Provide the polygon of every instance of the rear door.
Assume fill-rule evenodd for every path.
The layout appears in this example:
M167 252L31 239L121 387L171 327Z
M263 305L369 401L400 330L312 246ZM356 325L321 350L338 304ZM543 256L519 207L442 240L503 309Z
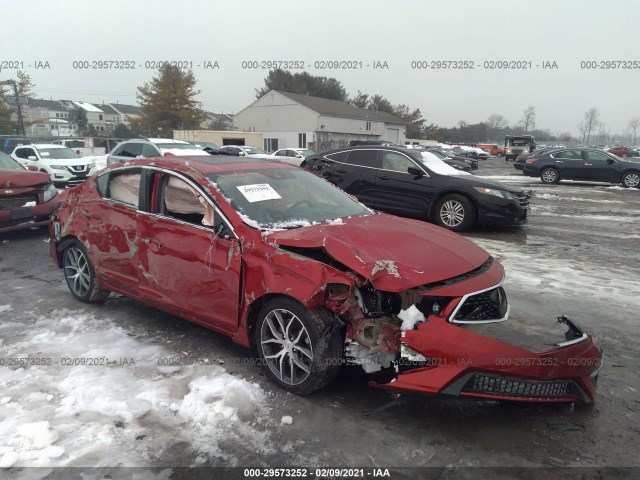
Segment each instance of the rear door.
M102 199L89 204L82 214L87 216L87 223L92 226L85 233L89 246L90 254L96 265L96 269L106 287L114 288L134 296L138 296L137 243L137 212L139 207L141 168L124 168L105 173L99 176L97 182Z
M237 331L240 293L241 258L239 244L230 227L213 202L197 183L184 176L149 169L148 173L149 197L147 212L139 216L138 256L140 260L138 275L141 291L149 301L181 316L226 332Z
M331 181L337 186L346 192L357 197L361 202L370 207L375 208L376 188L376 172L380 165L380 149L358 149L349 151L345 155L341 156L341 160L336 160L333 165L332 176Z
M555 167L560 173L562 179L582 180L584 175L582 155L579 150L564 149L550 154L551 161L548 166Z
M417 165L412 159L403 153L385 149L381 154L381 167L377 171L375 199L375 208L381 210L407 216L426 216L433 196L434 190L431 179L421 166ZM423 176L408 172L409 168L423 171Z

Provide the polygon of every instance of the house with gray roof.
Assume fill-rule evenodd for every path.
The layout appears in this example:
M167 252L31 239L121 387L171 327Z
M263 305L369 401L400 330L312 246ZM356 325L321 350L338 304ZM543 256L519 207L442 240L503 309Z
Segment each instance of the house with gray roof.
M121 123L122 123L130 127L132 120L141 118L144 116L142 111L139 106L114 103L110 103L109 106L119 114Z
M264 150L269 151L289 147L311 148L318 151L345 146L354 140L365 141L388 141L398 144L404 144L406 133L406 122L388 113L357 108L347 102L272 90L236 114L233 119L234 128L244 131L264 132Z
M73 121L68 108L62 103L58 101L32 98L27 98L27 104L22 106L22 113L25 126L25 132L27 136L38 139L44 139L56 137L65 137L77 135L77 126Z

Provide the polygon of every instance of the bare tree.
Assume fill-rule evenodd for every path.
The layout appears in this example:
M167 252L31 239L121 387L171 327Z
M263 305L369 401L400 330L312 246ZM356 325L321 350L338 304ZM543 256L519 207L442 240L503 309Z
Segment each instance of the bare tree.
M524 110L522 120L521 118L520 124L525 128L525 132L535 129L535 122L536 112L534 106L529 106Z
M494 130L506 128L508 125L508 121L505 117L501 115L496 113L492 113L485 122L489 129Z
M590 108L584 115L583 121L578 125L578 129L583 136L583 144L589 144L591 134L599 124L599 114L596 108Z
M634 118L629 122L628 127L631 131L633 135L632 143L635 145L637 136L637 131L639 127L640 129L640 119L636 117L637 118Z

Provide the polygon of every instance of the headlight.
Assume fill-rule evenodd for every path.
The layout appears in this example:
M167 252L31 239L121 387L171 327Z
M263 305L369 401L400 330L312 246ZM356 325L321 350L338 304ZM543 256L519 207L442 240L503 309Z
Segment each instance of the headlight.
M67 170L66 166L62 165L50 165L50 168L58 170Z
M493 189L481 187L473 187L476 191L480 193L499 197L503 198L510 199L514 198L514 195L510 192L502 190Z
M44 202L47 202L51 200L59 193L53 184L49 184L47 188L45 189L43 198Z
M95 167L96 166L96 162L91 162L91 163L87 165L87 170L89 170Z

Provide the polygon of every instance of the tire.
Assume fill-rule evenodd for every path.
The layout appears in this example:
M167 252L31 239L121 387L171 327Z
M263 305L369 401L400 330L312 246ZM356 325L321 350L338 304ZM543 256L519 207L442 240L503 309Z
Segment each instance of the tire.
M626 188L640 188L640 172L627 172L622 176L621 181L622 186Z
M540 175L541 181L546 184L557 184L560 179L559 172L554 168L545 168Z
M339 326L329 310L322 308L308 309L291 298L279 297L269 301L260 311L255 330L255 341L257 350L268 375L279 387L298 395L307 395L319 390L331 382L338 373L343 359L343 341ZM285 339L285 332L289 338Z
M64 249L62 261L64 275L69 289L72 295L78 300L85 303L92 303L102 301L109 295L109 291L101 290L96 280L95 271L84 246L79 241L75 241Z
M435 223L440 226L449 230L456 232L464 231L470 228L474 223L476 215L475 208L471 201L466 196L456 194L446 196L439 201L436 207L435 214Z

